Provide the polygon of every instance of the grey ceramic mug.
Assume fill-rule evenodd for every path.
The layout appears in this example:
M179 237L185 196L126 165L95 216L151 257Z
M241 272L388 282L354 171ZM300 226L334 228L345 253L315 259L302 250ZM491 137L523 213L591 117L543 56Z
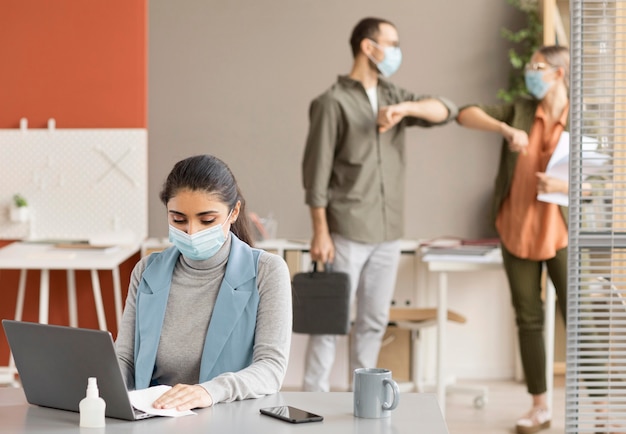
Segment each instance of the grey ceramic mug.
M392 378L392 373L389 369L369 368L361 368L354 371L353 379L354 399L354 416L364 418L385 418L390 416L392 410L396 408L399 402L400 395L398 385Z

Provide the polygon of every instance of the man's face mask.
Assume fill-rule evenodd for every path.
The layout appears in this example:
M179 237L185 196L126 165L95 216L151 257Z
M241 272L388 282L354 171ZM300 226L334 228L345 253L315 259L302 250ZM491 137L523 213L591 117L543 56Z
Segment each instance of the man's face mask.
M377 48L381 49L384 53L384 57L382 61L376 62L372 57L368 56L369 59L376 65L378 70L384 77L388 77L394 74L399 68L402 62L402 53L400 48L394 46L382 47L374 41L370 40Z

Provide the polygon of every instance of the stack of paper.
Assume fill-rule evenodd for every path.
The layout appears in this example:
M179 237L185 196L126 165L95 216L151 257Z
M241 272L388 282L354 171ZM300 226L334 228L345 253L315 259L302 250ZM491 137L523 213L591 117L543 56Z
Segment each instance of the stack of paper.
M569 180L569 160L570 136L568 132L563 131L558 143L547 165L545 173L552 177L563 180ZM597 140L586 136L582 136L582 147L583 153L582 157L583 171L584 176L590 176L599 172L610 156L596 151L598 146ZM537 199L541 201L557 204L563 206L568 206L568 195L561 193L543 193L537 195Z
M454 247L442 247L428 248L427 253L429 255L467 255L471 256L484 255L494 250L494 246L476 245L461 245Z

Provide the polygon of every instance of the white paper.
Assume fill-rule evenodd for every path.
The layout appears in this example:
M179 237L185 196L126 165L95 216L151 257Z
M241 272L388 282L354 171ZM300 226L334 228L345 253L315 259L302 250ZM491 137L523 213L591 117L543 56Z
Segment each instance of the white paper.
M177 417L191 415L195 415L196 413L190 410L186 411L179 411L175 409L157 409L152 406L153 402L157 400L161 395L171 389L171 386L163 385L155 386L146 389L136 390L128 392L131 404L137 409L149 414L162 416Z
M563 131L560 137L556 147L547 165L545 174L552 177L563 180L569 180L569 152L570 136L567 131ZM582 160L583 166L582 170L584 176L590 176L599 172L609 156L605 154L597 152L598 142L593 138L582 135ZM568 206L568 195L561 193L543 193L537 195L537 199L541 201L553 203L564 206Z
M563 193L542 193L537 195L537 199L544 202L553 203L562 206L569 206L569 196Z

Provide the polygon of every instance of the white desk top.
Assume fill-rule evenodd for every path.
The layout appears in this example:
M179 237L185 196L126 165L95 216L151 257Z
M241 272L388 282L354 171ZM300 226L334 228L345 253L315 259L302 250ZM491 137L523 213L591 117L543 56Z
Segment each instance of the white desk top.
M134 254L138 252L140 248L139 244L120 246L112 251L71 250L55 248L50 244L15 242L0 249L0 269L37 269L86 270L96 269L101 270L111 270L115 268Z
M256 242L255 243L254 247L267 250L293 250L308 251L310 248L310 241L306 240L269 239L268 239ZM412 252L416 251L419 245L419 241L415 240L400 240L400 247L402 252Z
M219 404L211 408L197 410L197 415L178 418L154 418L132 422L106 418L106 433L160 434L201 432L206 433L230 433L281 434L305 433L328 434L449 434L434 394L401 393L400 404L388 419L362 419L353 417L353 394L349 392L283 392L262 398ZM66 434L86 432L79 428L79 413L31 406L26 403L21 389L0 388L0 417L2 432L18 432L26 434L60 432ZM325 421L295 425L260 414L258 409L278 405L291 405L323 416Z
M305 241L282 239L269 239L265 240L254 242L254 247L261 249L268 250L293 250L308 251L310 247L309 241Z
M422 251L421 261L425 263L429 271L469 271L488 268L502 268L502 256L500 248L494 248L493 250L483 255L444 254L429 254L428 249Z

